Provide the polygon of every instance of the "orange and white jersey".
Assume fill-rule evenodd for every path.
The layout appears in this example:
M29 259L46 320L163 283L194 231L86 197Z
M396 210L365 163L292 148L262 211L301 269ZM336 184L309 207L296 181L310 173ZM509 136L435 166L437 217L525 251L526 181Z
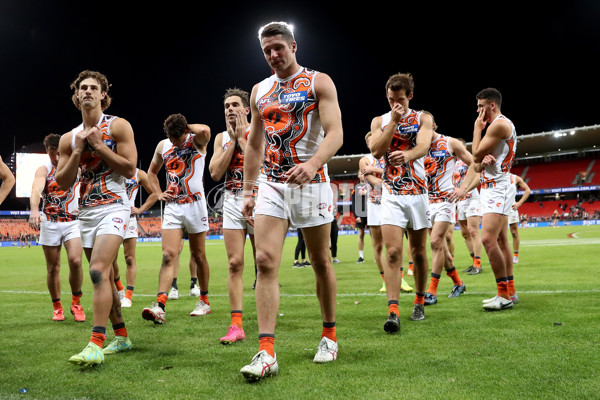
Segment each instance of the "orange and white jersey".
M467 173L469 166L459 159L456 159L455 163L453 176L452 178L453 184L455 188L459 188L464 180ZM464 198L459 200L463 200L473 198L479 198L479 192L476 187L466 194Z
M424 161L425 168L428 182L428 191L430 203L447 201L447 198L454 189L452 181L452 177L455 167L455 157L450 148L449 143L449 137L440 134L437 139L432 142Z
M201 153L196 147L193 141L193 134L187 134L186 138L181 146L175 148L169 139L163 141L162 156L166 171L166 178L167 192L171 193L175 198L171 202L182 204L189 203L200 200L204 196L203 177L206 155Z
M389 148L385 155L385 167L383 177L383 183L387 189L391 194L404 195L418 195L427 193L427 180L424 167L424 157L405 163L398 165L394 165L389 162L389 157L392 152L399 150L405 151L416 147L417 134L420 128L420 119L422 113L411 109L402 119L395 129L393 138ZM382 116L382 131L391 122L391 111Z
M496 161L492 166L484 166L481 175L482 188L510 185L510 180L509 176L511 167L515 157L517 141L516 134L516 130L513 123L503 115L499 115L490 125L495 123L499 120L504 120L508 122L512 130L509 138L501 140L491 154L495 157Z
M77 191L79 183L78 180L66 191L61 190L55 179L56 167L48 160L45 166L47 173L43 191L42 192L42 212L45 216L47 221L56 222L69 222L77 219L78 207L78 195Z
M275 74L259 83L256 95L256 104L261 117L265 138L265 156L261 171L262 175L269 181L284 183L286 179L285 173L296 165L306 162L315 154L323 139L325 134L320 121L317 98L314 89L314 79L319 72L302 67L297 73L285 79L279 79ZM329 182L326 163L317 172L311 183Z
M382 186L374 187L365 180L369 189L368 196L369 202L376 204L381 204ZM381 157L380 159L377 159L371 154L366 155L369 161L369 165L376 168L385 169L385 158Z
M136 167L136 171L133 177L126 179L125 180L125 185L130 205L133 206L135 205L135 200L140 187L138 179L138 173L139 169L137 168Z
M125 190L124 177L114 171L88 146L81 155L80 161L81 171L79 203L79 209L104 205L115 204L128 204L127 195ZM110 132L111 123L118 117L102 114L97 125L102 134L102 140L105 145L115 152L117 145ZM83 123L72 131L72 149L75 145L75 137L76 133L84 129Z
M229 191L235 194L239 192L243 189L243 172L244 154L238 146L235 147L230 163L226 170L224 184L225 190ZM231 138L227 130L222 133L222 146L224 152L232 145L236 144ZM245 138L247 139L250 132L249 126L245 134Z

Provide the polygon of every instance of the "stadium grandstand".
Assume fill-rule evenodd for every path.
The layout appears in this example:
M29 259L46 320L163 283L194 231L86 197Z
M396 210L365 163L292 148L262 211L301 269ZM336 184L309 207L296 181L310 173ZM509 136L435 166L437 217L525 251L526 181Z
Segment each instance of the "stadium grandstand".
M551 225L555 219L559 225L574 224L600 224L600 125L594 125L518 136L517 153L512 169L513 173L522 177L531 189L531 195L519 210L522 225L530 227ZM358 182L357 176L359 161L364 154L336 155L329 161L328 166L331 183L338 201L338 225L342 234L350 234L355 232L355 219L351 206L354 189ZM0 244L4 246L14 246L35 245L40 232L28 226L29 200L9 202L16 205L21 209L0 210ZM157 206L138 219L140 241L161 240L161 209ZM214 196L214 189L209 189L207 196L210 216L208 238L222 238L222 219L220 215L219 196ZM5 159L15 174L14 155ZM16 193L14 188L10 196L14 199ZM519 197L523 192L516 192Z

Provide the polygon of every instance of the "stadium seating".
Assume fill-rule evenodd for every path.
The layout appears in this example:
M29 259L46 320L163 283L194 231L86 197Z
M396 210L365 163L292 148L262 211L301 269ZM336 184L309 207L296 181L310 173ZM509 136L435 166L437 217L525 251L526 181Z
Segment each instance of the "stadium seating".
M26 219L17 219L7 218L5 219L0 219L0 234L1 240L8 241L16 241L20 240L22 233L31 240L31 239L39 236L39 231L31 227Z
M600 175L596 172L600 170L600 165L596 165L595 160L587 158L585 159L561 161L556 161L549 163L516 166L511 169L513 173L522 177L527 183L531 189L546 189L551 188L576 186L593 184L593 182L600 182ZM582 172L590 178L583 182L578 177Z

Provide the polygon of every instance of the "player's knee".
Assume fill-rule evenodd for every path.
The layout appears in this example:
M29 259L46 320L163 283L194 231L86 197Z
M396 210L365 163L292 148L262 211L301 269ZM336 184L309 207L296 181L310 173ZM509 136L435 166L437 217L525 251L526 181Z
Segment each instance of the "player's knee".
M125 262L127 266L127 267L131 267L133 265L135 261L135 257L131 255L125 255Z
M89 272L91 280L94 285L99 285L102 281L102 273L98 269L90 268L90 272Z
M81 257L75 256L72 256L68 257L68 262L69 266L73 269L81 268Z
M443 249L443 246L445 242L445 238L441 237L431 237L430 242L431 247L433 251L439 250Z
M244 266L243 261L240 257L231 257L229 260L229 272L234 274L242 271Z
M387 259L388 263L393 264L395 264L401 262L402 258L402 249L397 247L388 247L387 250Z
M177 254L175 252L167 250L163 250L162 257L162 264L163 266L172 264L175 260L177 256Z
M372 246L374 247L374 252L377 254L381 254L383 250L383 244L381 243L376 243Z

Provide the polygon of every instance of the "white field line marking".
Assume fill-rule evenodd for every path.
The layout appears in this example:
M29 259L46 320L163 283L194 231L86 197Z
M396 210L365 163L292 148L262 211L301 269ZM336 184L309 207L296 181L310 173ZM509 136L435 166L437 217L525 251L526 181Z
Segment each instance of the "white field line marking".
M572 238L574 239L560 239L538 240L521 240L521 246L530 247L543 247L566 246L591 245L596 245L600 244L600 238L584 238L586 239L576 238L578 239Z

